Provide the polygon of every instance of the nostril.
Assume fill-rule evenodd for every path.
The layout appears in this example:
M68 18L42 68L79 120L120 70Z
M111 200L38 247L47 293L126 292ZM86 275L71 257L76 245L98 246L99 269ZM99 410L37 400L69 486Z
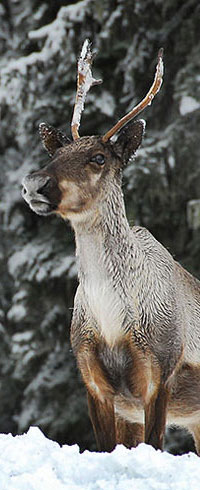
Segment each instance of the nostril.
M37 189L37 193L42 194L44 194L46 189L48 188L50 182L50 178L48 178L48 179L42 186Z
M49 197L46 195L47 191L46 190L51 182L52 178L49 176L44 174L44 175L34 172L36 173L30 174L29 174L25 177L24 178L22 182L22 196L26 199L24 200L37 199L37 195L42 195L47 198Z

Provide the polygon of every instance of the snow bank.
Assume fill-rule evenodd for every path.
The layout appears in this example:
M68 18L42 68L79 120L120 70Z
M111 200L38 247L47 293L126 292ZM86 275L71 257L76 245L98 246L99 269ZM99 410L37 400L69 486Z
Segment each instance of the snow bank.
M80 455L78 446L66 446L60 447L57 443L47 439L37 427L31 427L27 434L20 436L0 435L0 490L68 490L127 490L131 489L138 490L189 490L200 490L200 459L194 454L175 456L155 450L149 446L142 444L135 449L129 450L120 445L110 454L85 452Z

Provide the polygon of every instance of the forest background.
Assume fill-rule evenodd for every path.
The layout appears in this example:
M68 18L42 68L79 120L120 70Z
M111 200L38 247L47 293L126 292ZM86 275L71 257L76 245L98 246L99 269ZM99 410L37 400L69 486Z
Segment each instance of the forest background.
M74 240L69 224L55 217L43 218L32 213L21 198L21 181L24 175L45 165L48 157L39 140L38 125L43 121L63 130L70 136L70 125L76 89L76 61L85 37L90 39L98 53L93 68L95 78L103 78L103 84L92 89L88 95L80 131L81 135L102 134L146 95L154 77L157 54L160 47L164 48L165 73L163 86L153 103L142 115L147 123L145 138L135 160L130 162L124 174L124 190L129 221L147 227L187 269L200 278L200 213L199 209L200 189L200 43L199 32L200 4L198 0L86 0L81 1L43 0L2 0L0 6L0 102L1 106L0 139L1 192L0 213L1 240L0 247L0 432L23 433L31 425L38 425L47 436L61 443L78 443L81 448L95 449L95 443L87 412L85 393L70 346L69 333L74 294L77 286Z

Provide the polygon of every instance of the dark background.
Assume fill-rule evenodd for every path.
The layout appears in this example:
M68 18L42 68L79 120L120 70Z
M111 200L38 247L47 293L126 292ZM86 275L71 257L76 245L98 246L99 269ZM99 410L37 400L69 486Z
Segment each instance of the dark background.
M94 77L104 79L102 86L94 87L88 95L80 131L81 135L102 134L145 95L153 81L158 49L163 46L165 54L165 74L162 89L153 102L142 115L147 121L146 135L136 160L131 162L125 171L124 188L129 221L146 226L188 270L200 278L200 227L190 228L187 219L188 201L200 198L200 144L199 140L200 118L200 52L199 29L200 5L198 0L115 0L87 0L70 2L59 0L3 0L0 5L0 64L1 80L0 91L1 113L0 138L1 194L0 215L1 236L0 245L0 371L0 432L22 433L31 425L38 425L45 434L61 443L78 443L81 448L96 449L87 411L85 393L70 347L69 332L74 293L77 285L73 234L68 224L55 217L40 218L29 210L20 195L21 180L26 173L42 167L49 159L39 141L38 126L42 120L62 129L70 136L70 125L76 89L76 60L84 40L88 36L98 53L94 66ZM185 447L176 431L174 443L167 434L167 448L181 452L191 447L189 438Z

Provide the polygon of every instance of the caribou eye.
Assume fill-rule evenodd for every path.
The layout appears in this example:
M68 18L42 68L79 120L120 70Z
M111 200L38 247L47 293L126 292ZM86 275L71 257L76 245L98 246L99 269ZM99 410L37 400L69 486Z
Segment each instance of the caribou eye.
M91 161L97 163L99 165L104 165L105 161L105 158L103 154L98 154L94 156L91 159Z

